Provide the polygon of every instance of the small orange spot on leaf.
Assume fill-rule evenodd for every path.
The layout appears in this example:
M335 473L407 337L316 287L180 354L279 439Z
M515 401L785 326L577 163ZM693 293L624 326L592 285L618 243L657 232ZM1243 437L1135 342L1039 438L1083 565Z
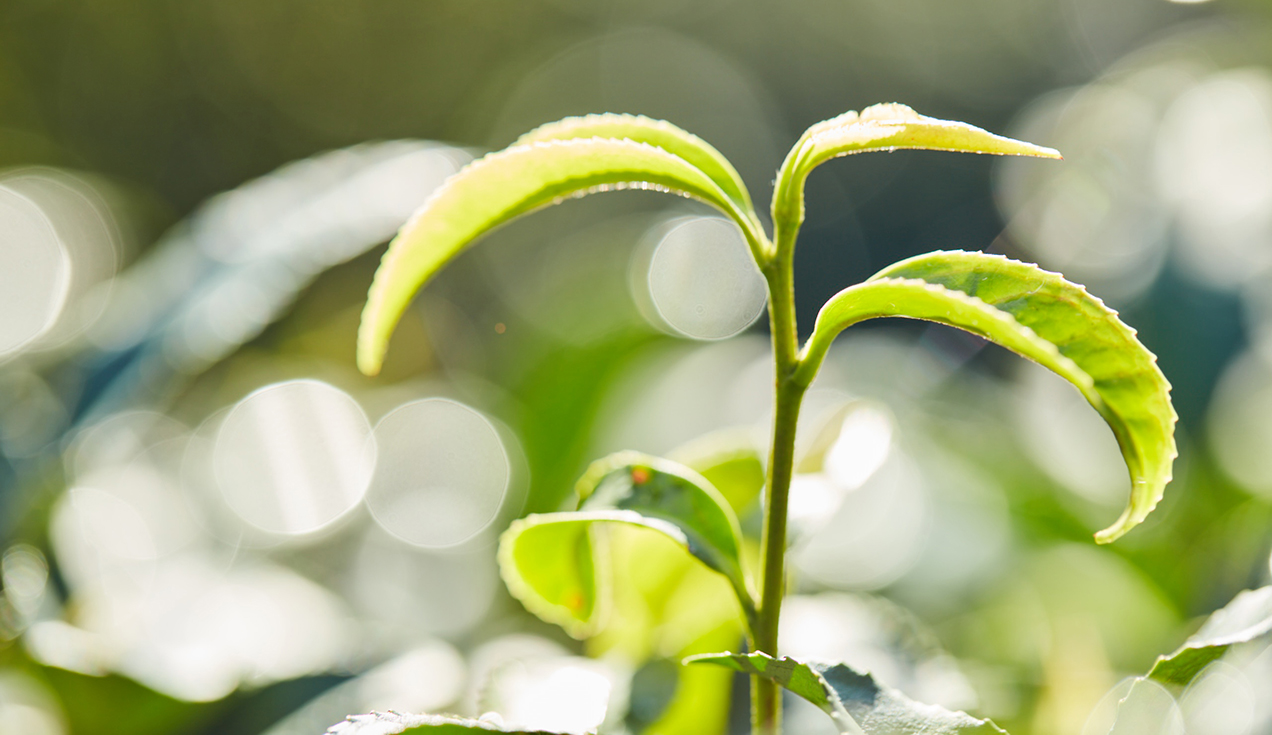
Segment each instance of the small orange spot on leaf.
M646 483L650 478L650 472L647 468L636 467L631 470L631 476L633 484L640 485Z

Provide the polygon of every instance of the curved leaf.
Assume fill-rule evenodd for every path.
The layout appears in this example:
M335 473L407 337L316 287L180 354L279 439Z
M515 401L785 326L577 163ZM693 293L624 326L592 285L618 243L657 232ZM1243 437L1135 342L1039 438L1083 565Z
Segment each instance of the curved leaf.
M687 468L669 461L631 452L622 452L594 463L575 487L581 500L578 511L532 515L514 522L501 537L499 553L500 571L511 593L540 618L560 625L576 638L592 634L604 620L606 588L603 537L593 534L594 523L621 523L655 530L672 539L708 567L727 577L748 619L755 615L752 597L741 562L739 523L725 500L704 478Z
M369 292L358 336L358 366L368 376L379 372L390 335L414 294L439 270L478 237L523 214L563 200L596 192L633 188L663 190L695 198L717 207L741 227L758 259L764 236L754 228L753 217L740 209L706 174L680 157L652 145L626 140L592 138L541 142L511 147L473 162L446 181L400 230L385 254Z
M679 157L701 170L743 211L749 213L753 211L750 195L740 176L729 161L712 146L700 138L666 121L653 119L640 115L606 113L567 118L543 125L519 138L515 146L544 141L599 137L615 139L626 139L655 146Z
M607 602L606 579L600 571L605 568L604 541L590 534L590 524L595 521L620 519L589 518L573 513L530 514L513 522L500 538L498 558L501 575L510 593L530 611L543 620L559 625L576 638L585 638L598 630L605 617L603 606ZM628 519L639 523L639 514L632 513Z
M808 174L821 163L837 157L858 153L904 149L919 149L1003 155L1015 155L1062 158L1056 150L1003 137L964 123L926 117L901 104L892 103L870 106L859 113L852 111L816 124L808 129L788 154L778 173L772 208L775 222L802 222L804 217L803 188Z
M862 674L843 664L803 662L787 657L776 659L762 653L742 654L720 653L688 657L684 663L711 663L772 680L826 712L844 735L980 735L1001 734L1005 732L991 721L978 719L964 713L950 711L938 706L914 702L898 691L879 684L870 674Z
M474 719L443 715L417 715L392 712L373 712L368 714L348 716L345 721L337 724L327 730L327 735L483 735L487 733L510 733L514 735L556 735L546 731L531 731L505 728L497 719Z
M1195 635L1191 636L1178 650L1168 656L1159 657L1147 677L1165 684L1187 686L1208 665L1218 659L1234 645L1251 641L1272 634L1272 587L1264 587L1257 590L1247 590L1240 593L1226 606L1213 614Z
M1172 463L1177 453L1174 440L1175 413L1169 398L1170 386L1156 364L1156 358L1135 338L1135 331L1119 320L1116 313L1082 288L1038 267L994 255L957 251L932 253L902 261L879 272L868 281L840 292L823 307L805 352L799 379L810 382L835 335L852 324L875 317L894 316L936 321L976 333L1037 362L1070 380L1108 423L1118 442L1133 482L1128 507L1112 526L1095 534L1098 543L1110 543L1141 522L1156 507L1171 476Z
M749 428L734 427L714 431L683 444L669 452L668 459L687 466L702 475L724 498L739 518L752 509L766 482L764 458L754 444L753 433Z

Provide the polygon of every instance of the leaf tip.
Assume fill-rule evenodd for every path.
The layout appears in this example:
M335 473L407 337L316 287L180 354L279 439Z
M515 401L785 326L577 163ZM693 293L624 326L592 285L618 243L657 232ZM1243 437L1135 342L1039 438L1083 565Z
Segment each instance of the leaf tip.
M376 333L376 316L371 309L375 298L371 298L363 312L357 338L356 363L360 372L369 377L375 377L380 373L387 348L387 344L384 338L378 337Z
M1008 141L1014 145L1011 149L1001 151L1002 154L1016 156L1042 158L1054 160L1063 160L1063 155L1056 149L1032 143L998 136L1002 140Z
M365 349L359 348L356 360L357 367L362 374L368 377L374 377L378 376L381 370L383 362L383 356L379 354L373 349Z
M1095 533L1094 538L1095 542L1100 545L1106 545L1115 541L1125 534L1129 530L1124 523L1119 522L1115 525Z

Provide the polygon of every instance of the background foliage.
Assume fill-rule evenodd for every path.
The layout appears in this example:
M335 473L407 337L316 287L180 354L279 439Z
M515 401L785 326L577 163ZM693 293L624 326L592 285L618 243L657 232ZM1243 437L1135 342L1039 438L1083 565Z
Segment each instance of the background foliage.
M758 201L767 201L780 156L810 122L888 100L1061 149L1065 163L899 153L839 161L812 174L797 267L802 335L827 297L892 261L934 248L986 249L1063 271L1117 308L1160 359L1180 414L1181 457L1159 512L1114 546L1095 548L1089 534L1113 520L1129 486L1111 435L1071 389L1022 361L940 326L878 323L832 349L802 429L804 493L784 654L842 657L909 695L990 716L1013 733L1077 733L1124 675L1141 674L1241 589L1268 583L1272 511L1272 76L1267 5L1254 0L1188 5L1159 1L757 1L223 2L8 0L0 5L0 531L4 551L0 630L0 731L36 733L317 733L349 712L371 709L487 711L543 726L716 733L745 723L727 671L671 666L682 655L737 646L728 590L654 540L616 535L611 554L638 591L616 600L610 625L584 646L532 618L505 594L494 570L494 536L519 514L557 509L590 459L624 447L706 464L744 521L758 489L758 468L711 455L724 436L764 434L767 348L745 252L703 207L636 192L569 203L507 228L461 259L410 309L378 380L354 371L356 320L383 243L439 182L471 156L563 115L615 110L665 118L710 141L735 163ZM405 492L408 461L431 463L433 495ZM594 705L571 722L550 705L565 699ZM791 709L791 728L816 728L820 714ZM1255 702L1246 732L1256 732L1269 703ZM718 279L693 279L710 262Z

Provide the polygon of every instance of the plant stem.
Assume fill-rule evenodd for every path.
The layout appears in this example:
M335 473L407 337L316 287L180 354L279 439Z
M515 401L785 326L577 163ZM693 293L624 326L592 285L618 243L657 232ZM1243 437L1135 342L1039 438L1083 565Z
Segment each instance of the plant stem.
M778 656L778 627L782 600L785 590L784 560L786 548L786 529L789 488L793 470L796 426L805 387L793 379L798 365L798 341L794 300L792 248L786 248L784 256L780 247L784 237L794 238L794 232L778 227L779 255L770 261L764 271L769 290L769 309L775 364L775 396L773 431L765 493L765 512L761 540L761 597L753 640L754 650ZM752 735L779 735L781 727L781 689L774 681L752 676Z

